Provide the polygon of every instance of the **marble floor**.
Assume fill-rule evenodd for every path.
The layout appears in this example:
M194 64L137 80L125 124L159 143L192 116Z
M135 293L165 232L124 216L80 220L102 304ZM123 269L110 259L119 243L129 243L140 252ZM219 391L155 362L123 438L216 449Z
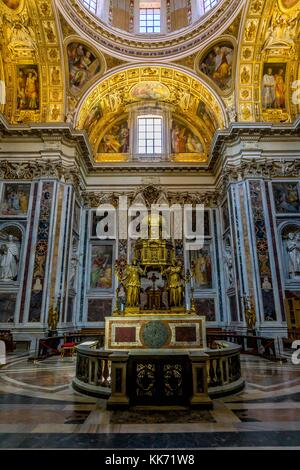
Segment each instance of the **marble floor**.
M0 369L0 449L38 449L71 448L86 449L171 448L199 449L204 448L300 448L300 366L293 365L290 361L283 363L275 363L251 356L242 356L243 374L246 380L246 388L239 394L222 399L214 400L214 408L210 411L143 412L139 411L106 411L105 401L83 396L73 390L70 385L75 372L75 359L54 357L38 363L28 362L27 357L15 355L9 358L9 363Z

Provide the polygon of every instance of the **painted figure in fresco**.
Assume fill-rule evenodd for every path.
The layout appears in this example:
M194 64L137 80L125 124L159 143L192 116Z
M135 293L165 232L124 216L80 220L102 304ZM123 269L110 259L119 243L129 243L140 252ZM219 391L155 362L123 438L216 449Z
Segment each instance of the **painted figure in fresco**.
M119 142L118 133L118 129L114 127L111 131L111 133L105 135L103 139L104 147L105 152L110 153L119 153L121 150L121 143Z
M68 46L69 73L70 86L76 89L80 89L84 86L86 82L98 73L100 69L100 62L87 47L82 44L73 43Z
M230 83L232 74L233 48L229 46L223 45L218 45L213 47L204 59L199 69L208 76L223 90L230 87Z
M183 270L181 265L174 259L171 266L166 269L162 268L162 274L167 276L167 288L169 292L169 307L181 307L183 304L183 295L184 287L182 282L183 276Z
M213 77L216 81L221 83L222 87L226 84L223 82L230 78L231 73L232 57L232 49L225 47L221 47L217 46L214 48L215 56L215 70L213 74Z
M126 124L125 124L120 127L119 135L120 151L123 153L127 153L129 150L129 130Z
M152 82L146 82L140 83L134 86L131 92L132 97L138 99L153 99L157 100L161 99L165 99L169 97L169 91L167 87L159 82L154 81Z
M202 144L199 139L195 135L190 132L189 132L187 137L186 146L186 151L189 153L201 153L203 152L203 148Z
M112 278L111 257L109 253L103 253L99 252L94 258L92 263L91 280L91 288L111 288L112 284Z
M18 274L19 253L19 249L18 245L14 241L14 237L10 234L7 242L1 245L0 252L0 281L11 281L16 279Z
M28 210L28 196L25 191L21 189L15 188L15 186L7 186L6 194L1 206L1 213L7 215L26 214Z
M137 260L133 258L132 265L127 265L125 269L125 275L122 281L125 288L126 294L126 307L138 307L140 303L141 278L141 276L145 274L143 270L137 265Z
M300 206L299 196L298 193L297 186L292 184L288 184L284 185L274 185L275 195L276 210L281 213L287 212L288 213L295 213L299 212Z
M276 85L275 78L273 74L273 71L271 67L269 67L266 74L263 76L262 93L262 100L263 108L265 109L274 108L275 98L275 91Z
M186 149L186 142L185 131L184 127L181 127L177 125L176 124L172 131L172 142L173 152L176 153L184 153Z
M8 199L7 197L9 207L15 212L21 211L20 210L20 200L18 192L14 191L13 191L8 194Z
M31 70L28 74L26 81L25 92L25 96L27 101L28 107L28 109L37 109L38 105L38 87L37 82L38 78L36 72Z
M286 87L285 86L284 73L284 69L280 68L277 74L275 74L275 107L278 108L285 108L285 91Z
M196 259L194 260L195 278L197 282L200 287L209 286L211 282L211 266L210 257L207 251L205 250L200 250L200 251Z
M87 117L83 125L83 128L89 133L93 125L96 124L97 120L101 118L102 116L101 106L99 104L95 106L94 106L92 110Z
M25 109L26 107L26 96L25 92L26 84L26 75L25 75L23 70L19 70L19 72L17 82L17 105L18 109Z

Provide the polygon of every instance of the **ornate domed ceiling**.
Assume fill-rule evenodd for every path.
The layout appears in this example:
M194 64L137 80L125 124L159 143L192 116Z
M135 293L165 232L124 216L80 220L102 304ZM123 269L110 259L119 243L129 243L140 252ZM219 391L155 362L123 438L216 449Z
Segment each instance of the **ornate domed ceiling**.
M197 20L192 19L191 11L187 8L187 14L191 16L186 25L182 27L182 23L178 23L179 29L174 22L173 32L167 19L165 30L154 34L139 34L134 27L130 27L130 18L127 32L119 23L120 29L108 23L109 19L103 20L88 10L81 0L57 0L57 4L62 14L78 33L82 35L96 46L100 46L103 50L120 58L133 60L150 59L156 60L180 58L194 52L207 44L226 30L243 7L244 0L221 0L209 3L214 6L203 15L199 16ZM128 0L129 6L135 3ZM153 5L161 2L152 2ZM190 1L185 3L193 5Z

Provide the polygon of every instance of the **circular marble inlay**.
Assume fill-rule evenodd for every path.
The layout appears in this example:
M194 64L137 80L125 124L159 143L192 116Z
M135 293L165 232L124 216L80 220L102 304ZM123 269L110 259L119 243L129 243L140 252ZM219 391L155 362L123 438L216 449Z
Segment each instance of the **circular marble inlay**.
M170 331L168 325L165 324L159 321L151 321L144 326L141 333L141 338L144 345L150 348L160 348L164 346L168 340L170 335Z

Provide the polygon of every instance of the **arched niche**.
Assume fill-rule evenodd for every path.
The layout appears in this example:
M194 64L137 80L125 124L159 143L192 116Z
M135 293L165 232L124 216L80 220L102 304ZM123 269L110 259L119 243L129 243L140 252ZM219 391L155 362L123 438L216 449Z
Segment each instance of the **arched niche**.
M286 283L289 284L300 284L300 222L288 221L281 226L279 233L280 238L282 246L282 267Z
M0 225L0 285L5 284L14 284L19 282L20 265L20 261L22 257L22 246L24 231L20 225L8 222Z

